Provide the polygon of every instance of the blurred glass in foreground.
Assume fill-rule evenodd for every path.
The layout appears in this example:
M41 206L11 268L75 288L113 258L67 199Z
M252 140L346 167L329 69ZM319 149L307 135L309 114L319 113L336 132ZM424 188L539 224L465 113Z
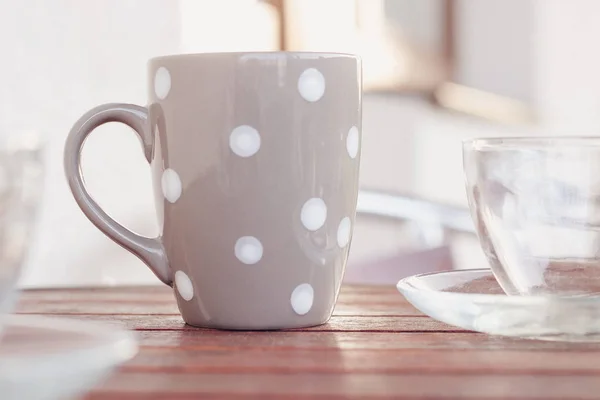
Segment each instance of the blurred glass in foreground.
M2 329L3 318L11 312L17 297L16 287L25 258L27 256L42 194L43 164L41 157L41 147L37 137L33 135L20 135L0 139L0 319L0 333Z

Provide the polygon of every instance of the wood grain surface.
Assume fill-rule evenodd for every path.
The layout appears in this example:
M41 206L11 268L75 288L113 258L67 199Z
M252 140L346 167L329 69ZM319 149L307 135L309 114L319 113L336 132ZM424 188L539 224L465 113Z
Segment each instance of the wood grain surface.
M407 303L393 287L367 286L345 286L333 317L327 324L315 328L264 332L240 332L199 329L184 325L169 287L140 287L60 289L23 291L18 313L57 315L78 319L101 321L135 330L140 344L140 353L87 395L87 400L146 399L352 399L600 399L600 344L546 342L495 337L457 329L424 316Z

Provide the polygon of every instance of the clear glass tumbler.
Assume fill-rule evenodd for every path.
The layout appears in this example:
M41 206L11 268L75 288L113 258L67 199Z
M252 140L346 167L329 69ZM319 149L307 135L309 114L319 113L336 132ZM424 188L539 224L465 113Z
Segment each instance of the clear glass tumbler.
M600 137L548 137L544 138L500 138L471 140L463 143L464 167L469 204L481 245L502 288L508 295L538 295L595 296L600 294Z

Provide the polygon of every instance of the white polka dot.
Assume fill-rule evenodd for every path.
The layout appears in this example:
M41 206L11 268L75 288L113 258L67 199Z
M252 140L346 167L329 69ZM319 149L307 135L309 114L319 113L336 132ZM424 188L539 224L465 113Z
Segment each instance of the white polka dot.
M178 291L180 295L184 300L189 301L193 298L194 294L193 287L192 283L188 276L184 272L179 270L175 274L175 284Z
M175 203L180 197L182 192L182 184L178 174L172 169L168 168L163 173L161 181L162 191L165 199L171 203Z
M325 223L327 216L327 208L325 202L320 198L312 198L305 202L301 210L301 221L305 228L311 231L315 231L321 228Z
M350 129L347 135L346 145L349 156L353 159L357 156L359 149L359 133L358 128L354 126L350 128Z
M171 88L171 77L169 71L164 67L159 67L155 73L154 86L156 97L162 100L166 98Z
M308 313L312 307L313 303L314 295L314 291L312 286L307 283L303 283L296 287L293 291L291 295L291 305L295 313L299 315L304 315Z
M245 264L254 264L261 260L263 253L263 247L260 241L256 237L250 236L245 236L240 238L236 241L234 249L235 255L238 259L240 261Z
M338 227L337 236L337 242L339 247L342 248L346 247L350 241L351 233L351 221L349 217L344 217L341 221Z
M310 102L315 102L319 100L323 95L325 91L325 79L323 75L317 69L313 68L309 68L304 71L300 76L298 82L298 89L302 97L306 100Z
M250 126L246 125L242 125L235 128L230 134L229 143L231 150L237 155L241 157L249 157L255 154L260 149L261 139L257 130Z

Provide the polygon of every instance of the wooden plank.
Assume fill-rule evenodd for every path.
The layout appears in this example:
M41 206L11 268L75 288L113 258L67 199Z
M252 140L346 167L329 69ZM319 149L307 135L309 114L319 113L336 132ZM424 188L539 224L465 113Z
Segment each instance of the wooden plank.
M83 302L94 301L111 302L132 300L153 302L162 301L173 301L172 289L163 284L158 286L120 287L80 288L58 289L24 289L20 294L20 301L72 301L76 300ZM343 286L340 292L339 300L346 303L374 304L404 302L403 298L394 287L386 286L354 286Z
M102 288L27 290L22 292L17 310L18 313L31 314L104 314L108 315L119 314L170 314L175 315L179 314L171 289L163 285L158 286ZM339 316L360 315L397 315L418 316L423 315L413 307L399 294L395 288L366 286L345 286L342 290L334 314Z
M442 399L439 397L429 397L418 396L408 397L369 395L346 395L292 394L276 394L278 395L255 393L213 393L209 394L203 393L201 395L190 393L163 393L159 392L150 394L146 393L139 394L133 393L125 393L121 392L116 394L101 392L94 392L90 396L85 398L85 400L171 400L245 400L287 400L291 399L296 400L357 400L355 399L366 400L397 399L408 399L433 400ZM515 397L511 396L509 400L545 400L544 398L526 397ZM507 397L495 398L486 396L485 400L507 400ZM459 396L452 397L448 396L444 399L455 399L464 398ZM582 400L579 398L573 398L569 397L561 400Z
M247 349L256 350L286 350L301 349L325 351L334 350L346 351L357 350L389 350L410 349L453 350L485 350L498 351L507 350L555 352L578 352L586 351L591 353L600 351L600 343L573 343L516 339L469 332L429 332L409 333L387 332L337 332L315 331L302 332L288 331L262 332L227 331L208 330L199 332L192 330L185 331L139 331L135 333L141 346L201 350L240 351Z
M131 314L144 315L151 314L180 315L174 298L159 301L120 300L108 302L98 299L91 301L81 302L77 300L57 300L45 301L37 299L21 301L15 311L23 314L102 314L110 315L119 314ZM366 316L388 315L393 316L422 316L422 314L407 303L402 298L398 298L394 304L361 304L357 303L351 304L341 302L335 307L334 315L343 316L349 316L353 315Z
M177 305L173 299L169 301L157 302L121 301L117 302L103 302L99 300L92 302L81 303L77 301L53 301L45 302L37 300L33 302L26 301L19 303L16 312L22 314L40 314L73 315L89 314L110 315L170 315L175 316L180 314Z
M21 301L26 300L57 301L67 300L72 301L76 300L84 302L91 300L99 300L107 302L116 301L137 299L142 300L154 301L162 299L171 301L173 296L172 289L165 285L159 285L138 286L94 287L63 288L39 289L26 289L21 291L19 296Z
M359 304L361 303L350 304L343 301L339 302L335 308L334 315L339 316L382 316L386 315L391 316L425 316L402 298L399 298L395 303L385 303Z
M355 331L370 332L392 331L397 332L464 331L429 318L384 316L378 317L357 317L334 316L328 323L315 327L298 329L294 331L332 331L351 332ZM65 317L81 320L88 320L101 321L134 330L189 330L202 332L203 330L185 324L180 316L166 315L106 315L69 315Z
M429 349L408 349L392 350L388 349L344 351L338 348L331 348L327 350L301 349L255 348L232 351L232 349L203 349L142 347L138 356L124 367L123 371L136 372L177 373L269 373L273 374L298 373L315 373L354 374L358 373L391 374L407 373L483 375L496 374L508 375L521 374L548 375L592 375L600 378L600 351L556 352L509 350L504 351L455 349L451 350Z
M344 374L301 373L294 374L246 373L213 374L191 373L155 373L123 371L114 375L89 399L100 398L109 394L120 399L132 393L141 397L151 395L155 398L176 399L178 395L185 396L197 395L210 396L215 394L239 397L260 395L260 399L270 396L323 396L341 398L378 398L413 399L421 398L438 399L515 399L596 399L600 390L600 379L596 376L584 376L572 375L560 376L478 375L470 377L462 375L424 375L420 373L386 374L369 373L348 375Z

